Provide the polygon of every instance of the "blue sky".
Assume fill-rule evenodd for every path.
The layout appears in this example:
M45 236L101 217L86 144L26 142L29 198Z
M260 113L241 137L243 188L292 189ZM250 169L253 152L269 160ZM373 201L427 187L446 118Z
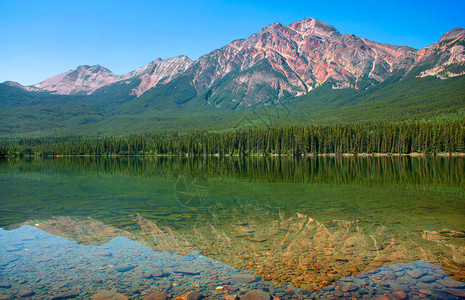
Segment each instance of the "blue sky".
M99 64L118 74L126 73L160 57L164 59L183 54L195 59L227 44L233 40L250 36L265 26L275 22L286 25L310 16L333 26L342 33L352 33L358 36L381 42L422 48L435 42L446 32L455 27L465 27L465 0L381 1L282 1L267 0L263 1L147 1L93 0L55 1L43 0L20 1L0 0L0 82L11 80L27 85L36 83L84 64L90 65Z

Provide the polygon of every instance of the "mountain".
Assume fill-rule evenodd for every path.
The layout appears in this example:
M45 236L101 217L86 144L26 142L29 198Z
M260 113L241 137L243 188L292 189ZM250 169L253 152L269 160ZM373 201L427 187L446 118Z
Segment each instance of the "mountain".
M465 64L465 29L456 28L443 35L438 42L419 50L406 46L397 46L375 42L349 34L342 34L333 27L311 17L286 26L276 23L267 26L248 38L236 40L194 61L183 55L164 60L158 59L127 74L117 75L102 66L82 66L29 87L13 82L0 83L0 134L6 135L28 133L32 134L65 133L117 133L172 128L217 128L219 123L225 130L244 119L242 126L264 123L258 110L285 106L290 109L287 118L280 117L280 123L328 123L377 120L390 121L447 118L461 118L464 107L463 103Z
M92 66L84 65L85 66L80 66L76 69L58 75L34 85L32 86L54 94L66 95L79 94L89 94L101 87L112 83L118 80L118 77L109 70L101 66L97 65Z
M148 90L160 84L163 84L169 82L181 74L192 65L193 61L186 56L180 56L172 58L166 60L158 59L126 75L120 77L120 80L137 80L138 82L137 86L133 90L132 94L139 96Z
M379 43L347 34L342 35L334 28L311 17L285 26L278 23L267 26L247 39L235 41L202 57L187 70L184 75L195 88L198 94L206 99L211 104L228 106L233 108L254 106L260 103L276 103L283 98L303 95L324 84L329 84L333 89L348 88L362 89L381 82L400 71L404 76L429 75L442 76L443 68L446 68L446 76L455 76L465 73L464 41L465 30L459 28L446 33L439 42L421 50Z
M309 17L286 26L276 23L269 25L247 39L237 40L200 58L194 62L185 56L180 56L165 60L158 59L143 67L124 75L116 75L104 67L98 66L81 66L76 69L56 76L33 86L52 93L65 95L80 94L91 94L100 88L113 85L119 91L130 91L127 96L139 97L149 90L173 82L175 86L183 85L182 89L193 91L196 95L187 99L181 99L175 103L184 103L195 98L209 105L222 106L229 108L252 107L262 103L277 103L282 99L303 95L324 84L328 84L335 89L347 88L364 89L372 85L382 82L394 74L402 72L404 76L436 76L443 78L465 74L465 58L464 49L465 29L457 28L447 33L436 43L419 51L410 47L382 44L349 34L341 34L332 26ZM123 89L124 84L132 87Z
M381 82L394 72L407 66L410 60L415 60L415 51L411 48L380 44L348 34L342 35L334 28L311 17L287 26L276 23L266 27L245 40L238 40L201 58L185 73L193 77L192 82L198 92L206 92L209 102L218 103L225 100L236 102L240 106L252 106L262 102L270 102L284 97L303 95L325 83L331 84L332 88L355 88L366 81Z
M1 84L3 84L4 85L17 88L23 90L23 91L40 92L43 90L34 86L24 86L17 82L11 81L7 81Z
M420 75L421 77L428 76L437 76L441 78L445 78L457 76L465 74L465 29L461 28L456 28L443 35L438 42L417 52L418 58L415 66L421 71Z
M76 69L58 75L27 88L49 92L53 94L68 95L91 94L100 88L121 81L127 84L134 81L138 81L132 92L135 95L139 96L149 89L154 87L159 83L163 83L168 82L187 69L193 63L187 56L180 56L165 60L158 59L145 66L140 68L125 75L116 75L109 70L99 65L89 66L80 66Z

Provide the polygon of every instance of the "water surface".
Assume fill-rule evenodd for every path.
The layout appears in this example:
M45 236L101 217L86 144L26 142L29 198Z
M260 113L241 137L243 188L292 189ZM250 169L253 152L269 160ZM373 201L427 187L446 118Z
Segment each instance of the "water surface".
M344 276L352 276L384 266L413 262L421 259L439 266L456 280L465 281L465 162L464 158L434 157L326 157L317 158L262 157L248 158L229 157L221 158L151 157L110 158L59 157L55 158L13 159L0 160L0 228L11 229L27 223L53 234L69 238L83 245L103 245L118 236L124 236L157 250L185 255L195 250L208 257L260 276L270 283L279 285L287 283L311 291L330 285Z

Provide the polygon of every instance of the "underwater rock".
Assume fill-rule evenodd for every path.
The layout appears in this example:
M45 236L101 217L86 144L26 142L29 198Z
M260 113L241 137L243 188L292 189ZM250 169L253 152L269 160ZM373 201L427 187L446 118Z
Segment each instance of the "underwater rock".
M143 278L150 279L150 278L165 277L170 275L171 273L166 271L162 269L154 269L154 270L147 272L143 275Z
M450 294L458 297L461 297L465 298L465 291L461 290L460 290L449 288L445 289L444 290L444 291Z
M415 279L417 279L427 274L425 273L427 272L422 271L411 270L407 271L407 274L411 277Z
M400 291L399 292L395 292L391 294L391 298L397 299L399 300L403 300L407 299L408 295L404 292Z
M91 296L91 299L94 300L125 300L129 299L124 295L113 291L101 291Z
M21 297L26 297L34 295L34 292L31 290L22 290L17 294Z
M430 295L433 293L429 290L423 289L421 289L418 291L422 294L426 295Z
M164 300L168 299L167 295L163 293L158 292L154 292L144 298L144 300Z
M115 266L114 269L119 272L126 272L131 270L135 268L135 266L131 265L117 265L119 266Z
M355 285L351 283L348 283L344 284L341 290L343 292L345 292L354 291L358 289L358 286Z
M429 283L434 282L436 281L436 277L432 276L426 276L422 277L418 280L425 283Z
M197 292L190 292L186 294L181 296L181 297L176 298L175 300L197 300L201 298L203 296Z
M253 275L240 274L236 274L231 276L231 279L234 281L246 284L251 283L257 281L257 277Z
M177 269L172 272L186 275L196 275L201 274L199 273L201 272L192 270L184 269Z
M445 279L439 280L436 282L446 287L455 288L465 288L465 283L460 282L447 278Z
M242 295L241 300L270 300L270 298L271 298L269 294L262 290L252 290L248 292L243 296Z
M52 297L51 296L51 300L59 300L75 298L79 296L79 294L75 292L65 292L56 295Z

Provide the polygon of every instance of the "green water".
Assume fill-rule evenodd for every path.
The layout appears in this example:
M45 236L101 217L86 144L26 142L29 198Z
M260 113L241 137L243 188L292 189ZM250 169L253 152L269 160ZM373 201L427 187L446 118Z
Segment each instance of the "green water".
M447 228L461 231L465 230L465 161L461 158L309 158L305 159L279 158L101 158L77 158L14 159L0 160L0 226L4 227L29 220L65 215L70 216L89 216L118 226L118 219L124 222L125 216L141 213L154 220L175 220L177 226L181 224L189 225L189 219L181 218L186 215L196 215L212 208L234 208L246 203L288 214L297 212L310 215L323 221L336 219L380 221L396 220L407 226L419 226L423 229Z
M184 253L196 248L204 254L242 268L267 275L277 269L283 255L291 255L299 266L310 264L309 257L319 252L335 256L347 256L346 271L356 273L366 269L374 258L384 263L408 262L421 258L439 264L460 280L465 268L465 239L461 234L465 229L465 159L442 157L339 157L307 158L269 157L240 158L236 157L211 158L161 157L104 158L61 157L57 158L0 159L0 228L12 228L24 223L42 223L57 227L55 218L65 216L77 221L73 229L65 228L64 219L59 222L61 234L72 238L76 234L65 230L93 231L76 227L80 220L92 219L137 237L156 249ZM324 268L342 269L335 261L321 267L318 274L326 272ZM434 231L433 238L425 238L425 232ZM293 281L298 276L292 273L286 281ZM321 241L323 227L328 237ZM162 239L158 235L156 225L163 234ZM299 275L310 276L308 270ZM94 240L99 238L98 233L93 233ZM353 239L353 245L347 245L347 241ZM262 259L263 254L272 258ZM142 224L150 224L149 230Z

